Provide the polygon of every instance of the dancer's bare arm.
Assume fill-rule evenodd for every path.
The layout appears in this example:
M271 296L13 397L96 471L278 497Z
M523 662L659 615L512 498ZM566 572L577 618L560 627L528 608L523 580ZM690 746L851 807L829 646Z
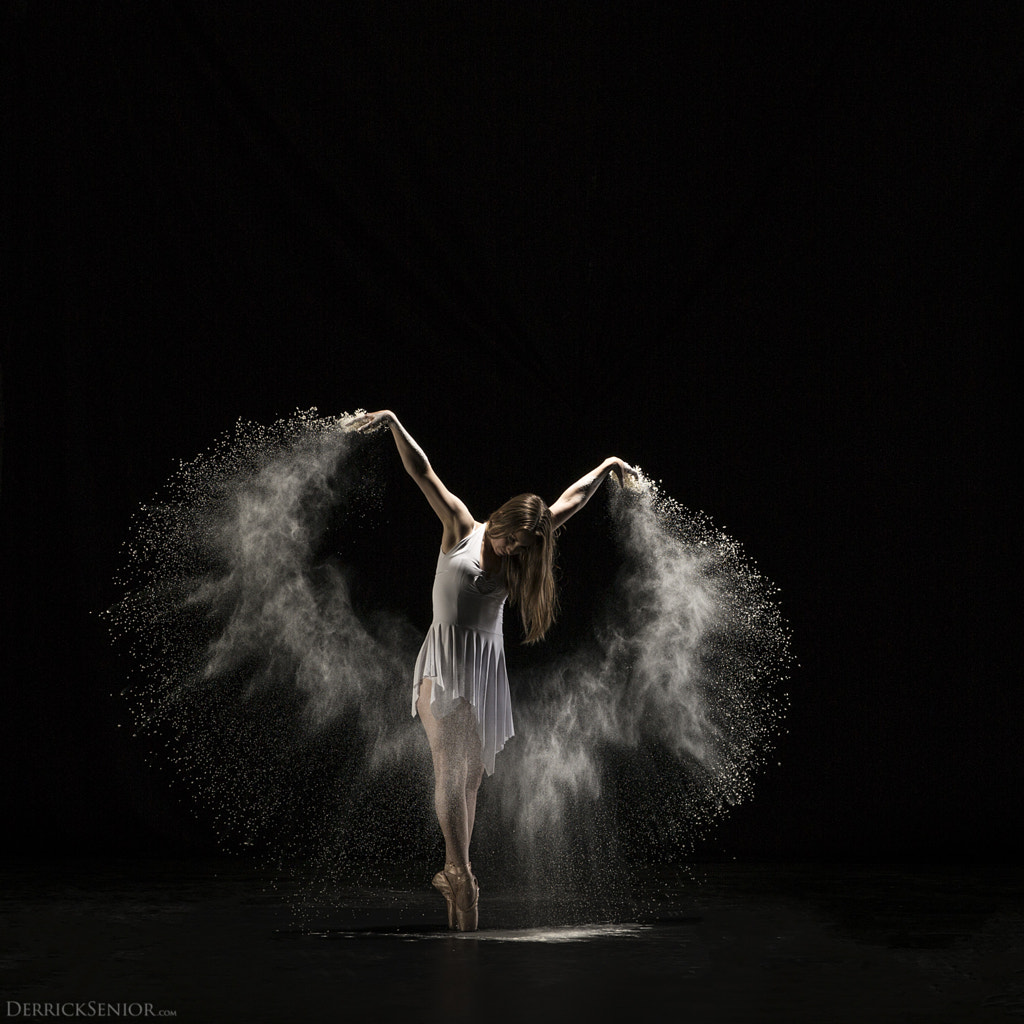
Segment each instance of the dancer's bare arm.
M405 468L423 492L432 508L441 520L444 528L442 547L446 550L469 534L474 526L474 519L463 502L449 491L435 473L423 451L390 410L383 410L367 414L352 424L352 428L366 433L385 425L389 426Z
M620 485L625 485L628 478L636 476L636 471L621 459L611 456L595 469L572 485L550 506L553 527L557 528L578 511L587 503L607 476L612 472L618 478Z

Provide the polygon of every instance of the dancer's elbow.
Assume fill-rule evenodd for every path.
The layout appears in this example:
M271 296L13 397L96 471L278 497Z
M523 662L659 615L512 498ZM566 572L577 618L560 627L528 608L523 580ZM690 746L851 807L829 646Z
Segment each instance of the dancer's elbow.
M429 478L431 474L431 466L426 456L420 451L402 452L402 462L407 472L412 478L418 482Z

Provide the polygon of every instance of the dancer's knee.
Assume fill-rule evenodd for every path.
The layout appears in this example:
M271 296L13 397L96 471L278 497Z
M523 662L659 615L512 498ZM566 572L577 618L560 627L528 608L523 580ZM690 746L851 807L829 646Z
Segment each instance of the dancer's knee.
M467 781L467 766L459 761L443 757L437 757L434 762L435 772L435 790L438 795L457 796L465 792Z

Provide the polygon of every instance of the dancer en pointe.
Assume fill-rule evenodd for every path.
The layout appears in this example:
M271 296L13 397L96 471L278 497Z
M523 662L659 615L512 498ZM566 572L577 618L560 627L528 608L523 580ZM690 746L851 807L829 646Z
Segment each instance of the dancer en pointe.
M419 486L444 527L433 590L433 620L415 664L411 713L420 717L430 745L435 775L435 808L446 846L446 862L432 882L446 899L449 926L467 932L478 928L479 886L471 868L470 851L478 792L484 773L493 774L496 755L514 733L503 643L503 608L506 600L520 611L526 644L541 640L556 618L557 600L553 571L556 530L588 502L609 472L624 485L636 472L619 458L609 458L569 488L550 507L535 494L522 494L507 501L483 523L476 520L463 502L444 486L422 451L392 412L385 410L364 415L350 425L363 432L389 426L406 470Z

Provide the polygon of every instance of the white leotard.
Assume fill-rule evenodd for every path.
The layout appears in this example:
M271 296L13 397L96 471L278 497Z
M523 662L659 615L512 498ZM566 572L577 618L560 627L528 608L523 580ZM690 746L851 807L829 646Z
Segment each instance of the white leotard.
M480 563L484 524L480 524L448 552L439 555L433 590L433 620L416 661L413 683L412 714L417 715L416 704L420 684L423 679L432 679L431 708L436 718L444 718L463 698L473 706L481 738L483 766L488 774L493 774L496 754L514 733L503 645L503 608L507 595L503 574L487 574Z

